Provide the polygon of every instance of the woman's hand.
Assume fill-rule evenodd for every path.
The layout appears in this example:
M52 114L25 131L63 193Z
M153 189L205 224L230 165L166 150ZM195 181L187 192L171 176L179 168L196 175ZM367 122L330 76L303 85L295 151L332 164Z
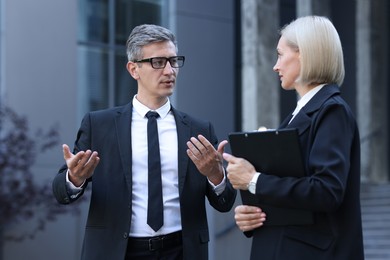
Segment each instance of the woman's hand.
M239 158L227 153L223 153L223 157L228 163L228 165L226 169L228 174L227 175L228 178L230 182L235 189L246 190L248 189L248 185L249 183L252 179L256 172L256 171L253 165L246 160L242 158Z
M266 219L266 215L259 207L243 205L242 205L235 207L235 219L236 223L240 230L244 232L253 230L254 229L261 227Z

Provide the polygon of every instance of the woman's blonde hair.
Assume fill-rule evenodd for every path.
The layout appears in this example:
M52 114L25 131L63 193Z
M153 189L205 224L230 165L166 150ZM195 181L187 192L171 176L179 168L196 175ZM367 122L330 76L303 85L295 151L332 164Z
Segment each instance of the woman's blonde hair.
M299 82L305 84L337 83L340 87L344 79L345 73L342 46L339 36L336 29L328 18L319 16L307 16L299 18L282 28L280 33L286 40L289 46L299 51L300 56L301 68Z

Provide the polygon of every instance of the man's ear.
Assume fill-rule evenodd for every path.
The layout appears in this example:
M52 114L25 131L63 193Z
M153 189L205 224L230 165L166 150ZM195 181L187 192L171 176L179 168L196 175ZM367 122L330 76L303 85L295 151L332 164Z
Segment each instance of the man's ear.
M140 79L139 78L138 69L138 65L136 63L129 61L128 62L126 65L126 67L130 75L136 80Z

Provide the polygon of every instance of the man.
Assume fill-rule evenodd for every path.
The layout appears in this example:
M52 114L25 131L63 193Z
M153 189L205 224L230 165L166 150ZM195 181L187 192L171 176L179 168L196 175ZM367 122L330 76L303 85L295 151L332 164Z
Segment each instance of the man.
M225 176L222 164L222 154L227 141L222 141L216 150L217 141L212 125L207 122L200 121L172 107L169 100L174 88L179 69L184 63L184 56L177 56L177 47L175 36L167 29L154 25L141 25L134 28L127 42L127 69L138 85L137 94L128 105L111 109L88 113L83 120L77 136L73 154L67 145L62 145L66 164L59 171L53 182L53 193L60 203L67 204L77 200L83 193L88 183L93 182L89 213L87 221L82 255L82 259L122 260L127 259L207 259L209 236L205 205L205 196L214 208L222 212L228 212L234 204L236 193ZM157 112L158 140L160 155L163 209L162 226L148 224L148 211L149 197L156 203L157 197L148 196L148 192L153 192L156 188L148 188L148 163L148 152L148 139L147 135L149 110Z

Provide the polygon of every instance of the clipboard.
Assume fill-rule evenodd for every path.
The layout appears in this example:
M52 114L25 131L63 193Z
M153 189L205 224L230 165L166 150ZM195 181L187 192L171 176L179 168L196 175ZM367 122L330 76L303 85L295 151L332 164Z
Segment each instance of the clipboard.
M301 177L305 176L305 169L297 129L273 129L273 130L246 132L235 132L229 134L229 141L232 153L234 156L246 159L255 167L256 171L266 174L282 177ZM244 205L251 205L260 207L267 215L267 219L264 223L264 226L297 225L309 225L313 223L313 212L301 209L287 208L282 208L267 204L261 201L258 197L246 190L240 190L241 198Z

